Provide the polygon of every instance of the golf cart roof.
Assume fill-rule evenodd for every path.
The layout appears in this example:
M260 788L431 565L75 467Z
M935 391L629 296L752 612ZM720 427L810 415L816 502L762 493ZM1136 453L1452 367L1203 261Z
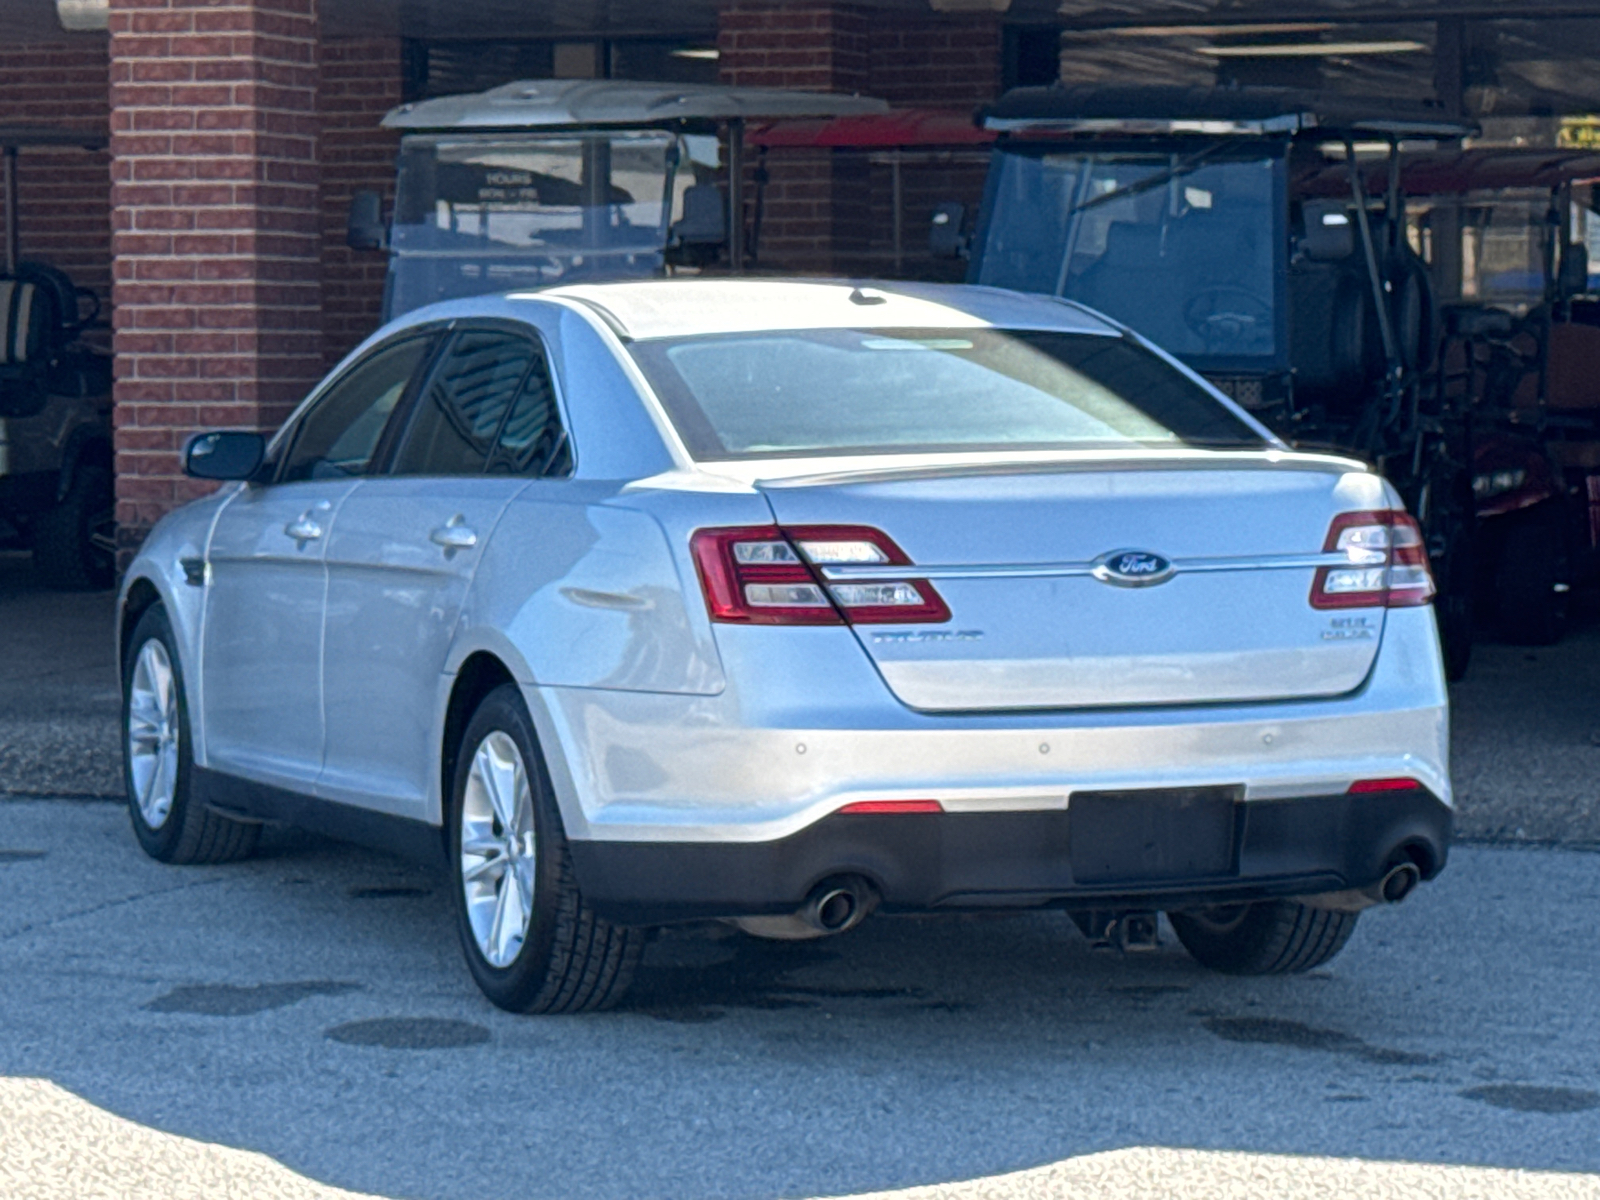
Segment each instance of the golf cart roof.
M1400 182L1403 191L1412 196L1445 196L1484 191L1515 189L1554 189L1570 183L1589 182L1600 179L1600 154L1595 151L1545 148L1483 148L1449 152L1402 152L1400 160ZM1343 162L1327 165L1297 184L1296 191L1306 195L1349 195L1349 174ZM1375 194L1386 188L1386 171L1374 170L1367 173L1367 189Z
M1111 87L1057 86L1015 89L980 113L982 125L997 132L1156 135L1282 135L1315 134L1324 138L1355 137L1456 138L1474 135L1478 126L1468 118L1451 118L1438 109L1388 100L1292 89L1257 87L1207 88L1172 86Z
M105 131L34 125L0 125L0 148L8 149L34 146L41 147L80 147L87 150L103 149L108 143L108 135Z
M885 149L937 146L987 145L997 137L993 131L979 127L965 112L935 109L895 109L886 113L844 116L833 118L801 118L772 121L755 127L746 139L757 146L826 148Z
M687 122L711 123L737 119L750 120L885 113L889 109L884 101L862 96L755 88L613 80L563 79L519 81L480 93L445 97L403 105L387 114L382 123L385 127L406 130L530 130L604 126L667 126Z

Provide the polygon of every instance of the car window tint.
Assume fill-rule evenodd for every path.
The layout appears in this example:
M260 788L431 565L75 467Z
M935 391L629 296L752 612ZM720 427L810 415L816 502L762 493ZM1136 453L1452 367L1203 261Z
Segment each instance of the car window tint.
M390 344L369 355L330 387L302 419L280 479L285 482L366 474L381 435L411 379L423 361L434 339L421 335Z
M533 344L522 336L494 331L469 331L459 335L422 396L392 471L402 475L474 475L483 473L500 428L536 353Z
M571 466L570 448L562 426L548 365L541 354L533 363L501 432L490 467L491 472L534 476L569 474Z

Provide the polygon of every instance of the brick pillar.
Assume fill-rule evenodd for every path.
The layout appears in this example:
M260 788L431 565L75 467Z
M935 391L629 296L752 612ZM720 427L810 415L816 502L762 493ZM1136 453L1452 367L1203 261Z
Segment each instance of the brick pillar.
M318 108L321 120L322 208L323 238L322 260L323 354L328 367L379 326L387 258L382 253L352 251L345 245L349 200L355 191L377 191L384 197L386 213L392 210L398 135L379 124L384 115L402 102L402 44L399 38L328 39L322 46Z
M867 12L855 5L821 2L774 5L739 0L719 10L720 76L723 84L865 94L868 82L869 44ZM870 198L865 165L825 151L787 151L770 159L759 254L762 266L794 271L846 274L858 269L865 244Z
M162 513L206 489L180 476L178 450L193 430L221 426L274 429L322 372L320 309L321 224L316 111L318 25L315 0L111 0L112 187L116 458L119 541L128 552Z

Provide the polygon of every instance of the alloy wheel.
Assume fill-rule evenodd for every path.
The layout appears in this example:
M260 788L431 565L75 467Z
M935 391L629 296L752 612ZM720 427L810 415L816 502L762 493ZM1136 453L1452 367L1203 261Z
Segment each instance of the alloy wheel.
M519 955L532 921L537 846L531 788L523 757L511 735L497 729L485 736L476 748L462 798L460 838L460 871L467 916L478 949L489 966L504 969Z
M128 760L134 799L145 824L152 830L161 828L169 818L177 786L180 730L177 683L168 652L160 640L151 637L139 650L130 682L127 726Z

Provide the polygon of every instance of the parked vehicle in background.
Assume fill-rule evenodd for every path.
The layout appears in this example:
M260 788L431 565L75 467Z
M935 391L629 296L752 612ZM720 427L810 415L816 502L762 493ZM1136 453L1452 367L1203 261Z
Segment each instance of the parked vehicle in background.
M1439 620L1452 679L1465 671L1472 643L1472 464L1461 414L1444 407L1430 381L1437 341L1436 306L1426 266L1406 239L1399 143L1464 137L1474 124L1426 108L1273 88L1055 87L1014 90L979 114L981 123L997 135L985 197L975 220L957 204L934 214L933 243L945 255L969 255L968 281L1076 300L1126 323L1204 375L1295 446L1359 455L1391 480L1421 522L1439 593ZM1339 189L1307 187L1331 172L1341 176Z
M1600 302L1591 283L1587 243L1600 233L1591 180L1600 177L1600 154L1544 149L1481 149L1443 154L1409 154L1402 165L1414 238L1430 252L1443 301L1444 331L1438 386L1448 405L1470 413L1477 520L1476 569L1481 606L1509 641L1547 645L1561 638L1573 592L1600 584Z
M76 287L59 268L20 259L19 150L25 147L99 147L105 137L49 128L0 127L0 155L5 156L4 223L7 234L0 284L0 541L31 548L39 576L50 587L73 590L111 587L115 550L113 512L110 355L82 340L84 332L99 325L99 301L92 292Z
M720 263L725 272L738 275L745 266L743 132L745 120L884 113L888 105L866 97L772 89L606 80L530 80L478 93L405 104L384 117L383 126L402 132L393 219L385 223L378 193L357 193L351 205L348 242L354 249L385 249L389 258L384 314L386 320L433 302L505 290L621 278L643 278Z
M141 846L167 863L219 861L251 852L262 820L283 820L446 858L469 970L494 1003L516 1010L569 1011L612 1004L626 987L649 925L715 918L768 938L836 935L872 914L1063 907L1092 939L1129 948L1154 945L1161 910L1201 964L1245 974L1308 970L1340 951L1365 906L1399 900L1445 865L1452 818L1444 681L1422 534L1391 485L1356 460L1292 451L1238 407L1140 338L1076 305L986 288L701 279L566 287L422 308L379 332L330 375L271 442L249 433L207 433L185 450L190 474L235 482L163 519L131 566L118 603L130 815Z

